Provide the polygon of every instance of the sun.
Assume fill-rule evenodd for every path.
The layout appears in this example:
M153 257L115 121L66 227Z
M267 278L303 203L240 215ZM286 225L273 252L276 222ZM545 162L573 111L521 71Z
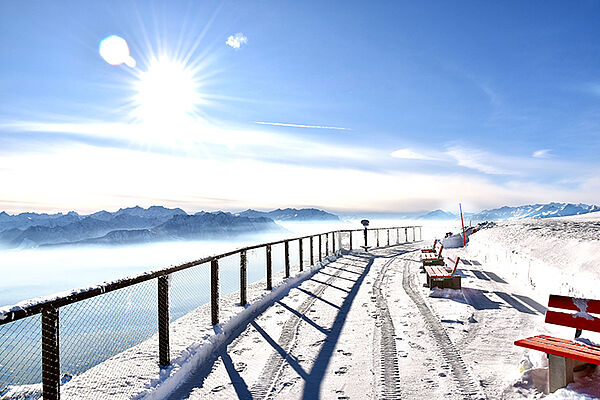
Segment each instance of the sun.
M141 122L167 124L173 125L196 115L198 106L202 100L199 92L200 86L192 69L186 67L184 63L161 57L149 63L147 70L138 72L138 78L135 84L134 107L133 116Z

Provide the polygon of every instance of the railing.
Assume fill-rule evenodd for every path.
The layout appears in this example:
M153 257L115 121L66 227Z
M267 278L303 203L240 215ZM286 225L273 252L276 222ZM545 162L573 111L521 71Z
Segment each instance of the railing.
M341 230L254 245L175 266L140 274L132 277L76 291L69 295L29 303L22 307L12 307L9 312L0 315L0 398L19 398L51 400L60 398L61 386L74 376L157 334L158 346L158 365L163 368L171 364L170 333L172 322L207 302L202 290L210 279L210 324L219 324L221 291L219 281L221 264L230 275L239 270L239 306L247 305L249 263L251 276L260 281L263 276L254 266L263 264L266 290L272 290L274 278L283 280L291 276L292 266L299 272L331 255L357 248L359 243L365 243L360 247L381 247L400 243L401 233L405 242L417 240L417 228L421 239L421 226L370 229ZM98 353L93 346L99 342L104 352ZM200 266L210 264L210 273ZM274 253L278 256L275 263L274 274Z

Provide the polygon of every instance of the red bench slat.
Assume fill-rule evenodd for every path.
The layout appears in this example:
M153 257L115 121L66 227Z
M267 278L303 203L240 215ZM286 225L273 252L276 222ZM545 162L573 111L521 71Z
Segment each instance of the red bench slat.
M549 310L546 313L545 322L574 328L593 331L600 332L600 319L594 317L588 314L585 315L592 319L588 319L583 316L575 314L571 314Z
M591 313L600 314L600 300L585 299L579 298L573 298L565 296L554 295L550 295L548 303L548 307L564 309L576 311L580 311L580 309L576 303L582 303L587 304L586 312Z
M561 339L543 335L520 340L514 342L515 345L541 351L547 353L572 359L590 363L600 365L600 349L582 344L571 342L566 343Z
M426 266L425 269L428 275L433 278L450 278L451 276L446 270L442 268L437 266Z

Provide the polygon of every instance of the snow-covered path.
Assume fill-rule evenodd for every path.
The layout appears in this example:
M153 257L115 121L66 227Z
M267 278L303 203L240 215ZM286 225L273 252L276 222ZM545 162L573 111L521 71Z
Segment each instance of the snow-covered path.
M273 398L292 399L443 398L447 399L482 398L518 398L523 396L511 387L519 374L519 363L524 350L513 345L514 340L537 332L543 323L544 306L512 288L499 271L487 271L485 266L475 260L468 260L460 265L464 290L434 293L443 297L430 297L430 289L423 287L424 274L419 273L419 243L394 246L369 253L355 252L330 263L260 315L223 349L212 363L194 372L170 399L260 399Z

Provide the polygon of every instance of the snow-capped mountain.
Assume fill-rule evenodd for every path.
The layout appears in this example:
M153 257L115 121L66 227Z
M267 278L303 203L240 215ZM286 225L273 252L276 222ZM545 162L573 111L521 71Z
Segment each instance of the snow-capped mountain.
M172 209L156 206L145 209L137 207L121 209L116 212L101 211L85 216L73 212L66 214L47 214L25 213L11 216L3 212L0 216L0 246L11 248L24 247L35 247L43 245L57 245L90 243L116 244L163 240L211 238L223 238L246 233L274 231L281 228L270 219L262 217L256 218L244 217L222 212L212 213L201 212L193 216L178 208Z
M263 212L250 209L239 213L239 216L254 218L261 217L266 217L274 220L289 221L338 221L339 217L338 216L319 209L311 208L300 209L290 208L278 209L267 212Z
M600 207L596 205L565 203L556 203L543 204L526 205L515 207L511 207L505 206L497 209L487 210L474 214L465 214L473 221L517 219L530 218L542 218L557 217L584 214L597 211L600 211Z

